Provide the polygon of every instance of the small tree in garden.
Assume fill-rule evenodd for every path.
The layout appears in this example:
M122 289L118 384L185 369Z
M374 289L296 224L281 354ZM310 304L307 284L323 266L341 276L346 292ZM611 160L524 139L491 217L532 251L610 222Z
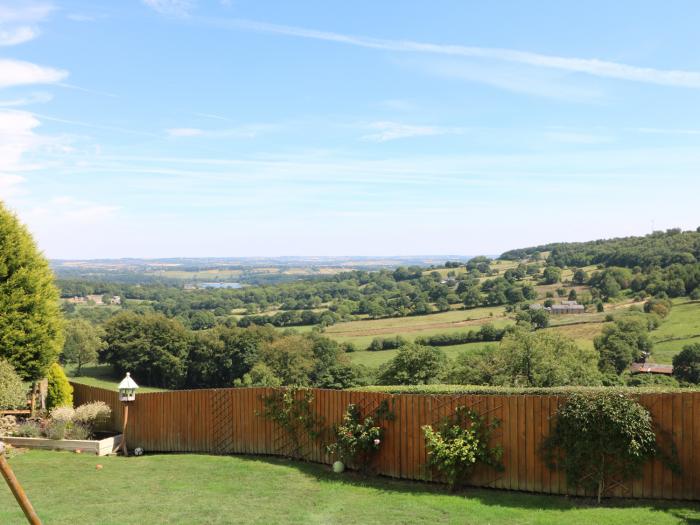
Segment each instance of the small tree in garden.
M452 416L444 418L436 428L426 425L422 427L428 451L428 465L436 470L449 485L452 490L465 483L469 478L478 464L484 464L502 471L503 467L501 463L502 451L501 447L491 447L489 444L492 433L500 424L500 420L495 419L488 424L477 411L465 406L456 407L455 412Z
M649 411L637 402L619 393L611 392L602 392L593 394L575 394L570 396L565 404L556 412L556 427L544 444L544 455L552 469L559 468L566 473L568 483L572 486L594 491L599 502L606 492L623 481L639 477L644 464L660 452L658 446Z
M106 343L101 339L102 331L87 321L80 319L74 319L69 322L66 327L66 336L63 351L63 360L68 363L73 363L77 365L76 375L80 375L82 366L88 364L97 362L98 358L99 352L106 348Z
M27 401L26 390L20 378L10 363L4 360L0 359L0 409L6 409L10 410L25 406L26 407Z
M48 411L57 407L68 406L72 406L73 399L72 397L73 389L68 380L63 370L58 363L54 363L50 368L47 377L48 383L46 403Z
M377 424L384 420L390 420L394 419L394 414L390 411L388 401L384 400L372 414L363 418L360 407L356 404L349 404L341 424L335 427L336 442L327 447L329 453L336 456L348 466L364 471L368 469L373 459L383 443L384 429Z
M287 445L289 456L305 459L305 443L317 440L325 430L323 417L317 415L313 409L314 396L311 390L300 388L292 387L273 392L270 396L263 397L264 409L262 416L275 422L284 430L289 441Z

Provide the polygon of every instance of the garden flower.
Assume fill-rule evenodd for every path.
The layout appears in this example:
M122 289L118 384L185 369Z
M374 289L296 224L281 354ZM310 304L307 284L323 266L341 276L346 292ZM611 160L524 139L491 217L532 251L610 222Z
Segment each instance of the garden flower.
M380 439L376 438L375 440L374 438L374 445L377 446L381 443Z

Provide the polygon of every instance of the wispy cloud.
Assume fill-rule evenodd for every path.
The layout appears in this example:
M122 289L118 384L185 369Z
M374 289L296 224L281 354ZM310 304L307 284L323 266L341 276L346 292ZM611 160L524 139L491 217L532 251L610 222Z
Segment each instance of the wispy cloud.
M185 127L169 128L165 130L167 135L174 138L185 137L194 137L221 138L245 138L249 139L254 138L263 133L278 129L279 125L269 124L250 124L231 128L219 129L205 129L189 127ZM226 118L213 115L205 115L209 118L214 118L220 120L232 120Z
M544 69L535 69L517 64L506 64L498 62L476 62L461 60L441 58L437 60L424 58L419 60L405 61L408 67L416 68L429 74L437 76L485 84L506 91L557 100L584 102L594 102L600 100L604 94L597 88L583 86L578 83L574 84L560 71Z
M0 88L22 85L43 84L50 84L59 82L68 76L68 72L64 70L43 66L28 62L10 59L0 59Z
M34 4L30 2L10 2L4 5L0 5L0 46L11 46L20 44L34 39L39 33L36 24L46 18L54 9L52 5L48 4Z
M191 137L200 136L204 134L203 130L196 128L171 128L166 130L166 133L171 137Z
M674 135L683 135L700 136L700 129L690 129L668 128L657 128L644 127L640 128L635 128L632 130L640 133L651 134Z
M574 131L558 130L546 132L545 137L554 142L569 144L586 145L611 143L615 141L614 137L608 134L587 133Z
M180 17L187 17L196 6L196 2L193 0L143 0L143 3L162 15Z
M373 132L362 137L361 139L376 142L385 142L393 140L409 138L453 134L458 134L463 131L459 128L419 125L412 125L388 121L380 121L372 123L368 126Z
M212 25L326 41L367 48L399 52L407 52L492 60L590 75L598 77L678 87L700 88L700 71L660 69L632 65L593 58L565 57L510 49L429 43L406 40L392 40L321 31L311 29L240 19L201 19Z
M53 94L42 92L38 92L36 93L32 93L26 96L12 99L0 100L0 107L14 107L25 106L34 104L47 103L53 99Z

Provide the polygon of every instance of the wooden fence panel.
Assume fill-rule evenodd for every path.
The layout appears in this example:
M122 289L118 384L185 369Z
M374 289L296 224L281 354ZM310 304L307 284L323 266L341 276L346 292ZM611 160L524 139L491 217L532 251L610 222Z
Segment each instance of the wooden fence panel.
M340 422L349 404L356 403L365 414L373 412L386 399L395 419L382 422L384 433L382 446L373 466L377 473L398 478L432 481L433 475L427 467L427 452L422 430L423 425L435 425L461 405L473 407L489 421L500 419L500 426L492 436L492 444L503 447L503 473L489 468L478 468L472 480L473 484L506 489L561 494L583 494L580 490L568 489L564 473L549 470L541 455L542 444L552 430L553 416L564 399L559 396L507 395L395 395L381 393L314 389L313 409L324 421L327 431L320 439L303 443L311 461L329 463L336 459L327 454L326 447L333 439L332 429ZM168 452L240 453L286 455L290 445L284 431L263 416L264 398L276 390L269 388L243 388L239 389L212 389L138 394L135 402L130 404L127 440L130 447L140 446L149 451ZM612 496L700 500L700 392L683 392L670 394L641 394L636 397L652 414L660 445L670 451L670 439L675 443L682 472L674 475L658 458L645 466L642 478L615 489ZM121 430L123 413L117 392L73 383L75 406L92 401L103 401L114 409L109 422L113 429Z

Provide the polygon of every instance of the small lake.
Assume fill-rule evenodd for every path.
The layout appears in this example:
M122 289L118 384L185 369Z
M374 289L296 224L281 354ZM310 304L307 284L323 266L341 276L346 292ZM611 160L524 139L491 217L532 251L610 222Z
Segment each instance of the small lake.
M237 289L242 287L241 283L233 282L208 282L206 283L199 283L198 286L202 288L218 288Z

